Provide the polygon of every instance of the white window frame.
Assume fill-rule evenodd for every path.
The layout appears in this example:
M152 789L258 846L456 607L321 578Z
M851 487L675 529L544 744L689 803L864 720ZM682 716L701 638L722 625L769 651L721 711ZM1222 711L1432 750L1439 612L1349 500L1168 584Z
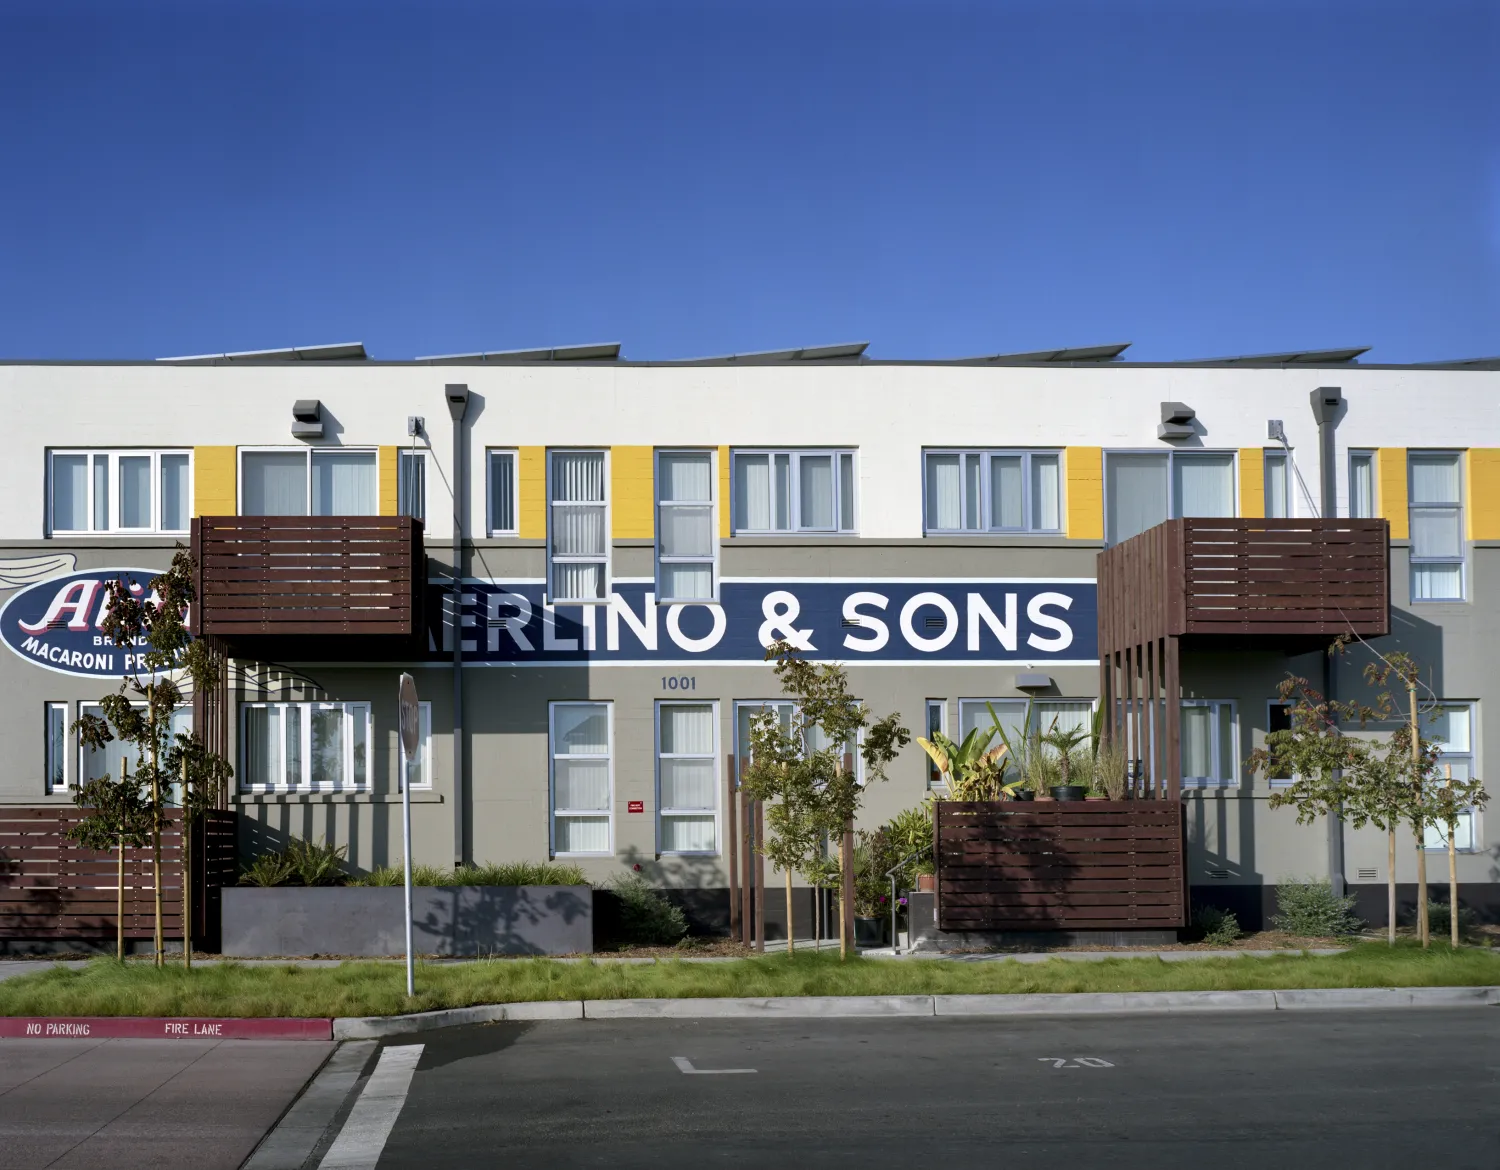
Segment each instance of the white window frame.
M1296 507L1292 489L1293 479L1292 471L1293 457L1289 449L1278 447L1263 448L1263 499L1266 518L1291 518L1295 515ZM1285 510L1280 517L1273 517L1270 509L1272 476L1278 473L1272 470L1278 465L1281 484L1281 492Z
M1220 720L1217 709L1224 707L1229 708L1232 742L1229 748L1229 758L1231 762L1231 774L1227 777L1189 777L1185 774L1179 779L1182 789L1232 789L1241 786L1241 764L1239 748L1240 736L1237 701L1229 699L1182 699L1179 706L1183 709L1201 707L1214 709L1214 716L1211 720L1210 758L1216 761L1223 759ZM1179 736L1182 722L1179 718ZM1179 743L1179 755L1183 754Z
M860 467L857 447L801 448L747 448L732 448L730 473L731 493L731 531L735 536L780 535L853 535L859 532L859 494ZM788 528L774 527L774 482L772 505L772 526L764 529L739 528L735 496L738 460L743 456L767 457L770 467L774 470L776 456L788 456L790 460L789 471ZM800 521L800 470L803 457L832 457L834 527L806 527ZM851 527L843 527L842 458L850 457L854 499L850 500Z
M929 740L934 732L948 736L948 699L929 698L924 703L926 736ZM927 760L926 786L929 791L938 790L946 790L946 784L936 764L928 756Z
M1377 452L1373 449L1351 448L1348 452L1348 485L1346 510L1349 518L1373 518L1379 515L1378 498ZM1367 462L1369 466L1370 497L1365 506L1365 510L1355 511L1355 465L1357 461Z
M616 737L613 700L584 700L550 701L548 709L549 720L547 748L548 755L549 855L554 858L614 857L615 835L615 756ZM590 760L604 759L607 763L609 793L607 810L590 809L586 810L560 809L556 805L555 766L558 758ZM567 755L560 758L556 750L556 713L561 707L587 707L602 706L606 708L609 751L604 755ZM572 816L606 820L609 842L608 848L601 851L579 851L561 852L557 850L556 827L558 817Z
M1046 734L1046 727L1043 716L1046 709L1067 705L1073 706L1088 704L1090 725L1098 708L1098 699L1084 696L1050 696L1031 699L1012 695L997 697L963 697L959 699L959 721L956 734L963 731L966 708L977 707L988 715L987 705L995 707L996 713L1019 706L1023 710L1030 703L1034 725L1027 728L1027 734L1036 731ZM991 746L997 746L998 736Z
M1105 541L1107 545L1119 543L1108 531L1109 510L1109 474L1108 461L1111 456L1135 456L1148 455L1167 458L1168 520L1181 518L1181 503L1176 490L1176 478L1174 474L1174 463L1179 457L1188 459L1205 456L1230 456L1230 490L1233 503L1232 517L1240 517L1242 508L1239 487L1239 449L1193 448L1185 450L1159 450L1135 448L1111 448L1104 451L1101 466L1103 477L1101 497L1106 530Z
M69 746L71 741L70 724L71 702L44 702L44 790L48 793L64 793L76 789L75 762L70 759L72 755ZM60 745L54 745L51 726L54 715L60 715L62 720L62 733ZM61 764L62 780L60 785L53 783L54 767Z
M46 449L45 519L44 531L48 536L65 535L137 536L159 534L181 535L188 532L194 512L192 496L194 481L194 464L192 448L85 448L62 447ZM59 456L86 457L86 516L89 527L82 529L60 529L55 527L54 491L56 480L54 461ZM120 523L120 489L118 460L122 457L146 457L150 459L151 524L145 527L123 527ZM170 528L161 525L161 460L163 456L186 456L189 498L185 501L188 527ZM97 457L106 459L106 479L109 493L107 527L95 527L96 502L94 461Z
M1444 763L1459 760L1468 761L1470 777L1476 776L1479 757L1477 738L1479 727L1476 702L1461 700L1440 700L1432 706L1443 709L1463 709L1467 713L1469 750L1465 752L1442 752L1437 760L1438 774L1431 783L1435 787L1446 783L1442 773ZM1468 844L1459 846L1455 852L1469 854L1481 852L1479 844L1480 823L1478 811L1470 806L1460 816L1458 834L1461 840L1467 821ZM1447 852L1447 824L1425 825L1423 849Z
M786 707L795 715L799 706L793 701L782 698L776 699L746 699L734 701L734 729L737 788L739 772L749 758L749 744L740 742L740 709L744 707L764 708L769 707L779 708ZM864 743L864 733L862 729L857 737L853 753L856 782L862 786L865 782L865 767L861 750Z
M81 786L83 775L87 772L86 757L95 750L83 742L81 738L69 733L65 741L65 747L74 769L68 785L70 791ZM100 718L104 717L102 706L97 700L80 700L77 705L79 717L90 713ZM192 702L176 704L172 712L186 711L189 715L186 730L190 732L194 730ZM147 703L141 700L131 702L132 709L145 710ZM171 786L173 793L180 786L174 781ZM71 704L62 703L53 705L67 707Z
M425 524L427 519L427 453L424 449L398 448L397 464L398 514L411 516ZM411 506L411 485L408 479L408 468L415 466L418 470L416 477L420 494L415 511Z
M250 793L354 792L369 791L372 786L373 756L373 735L372 704L368 701L351 701L295 700L291 701L245 701L240 703L239 720L239 763L240 791ZM268 785L250 782L245 756L248 746L246 728L249 709L301 707L304 713L299 719L300 749L302 772L300 782L294 785L277 782ZM344 711L343 773L352 779L342 784L315 784L310 781L312 762L311 743L313 710L339 708ZM364 784L354 781L354 721L362 716L364 721L366 758ZM276 760L271 773L278 777L285 777L284 756L284 714L281 723L283 734L277 737Z
M378 448L371 446L325 446L317 447L278 445L263 446L246 446L238 448L236 467L237 474L236 481L237 513L244 516L244 457L248 454L276 454L299 453L304 454L305 466L305 496L306 510L301 516L312 517L318 515L313 512L313 485L311 471L314 453L372 455L376 462L376 476L375 497L371 512L356 515L378 515L380 507L379 464Z
M1266 702L1267 720L1266 724L1267 734L1271 734L1271 712L1279 707L1289 711L1296 705L1292 700L1272 699ZM1290 788L1300 777L1295 773L1289 778L1279 778L1267 777L1269 788L1278 789Z
M411 786L412 791L431 791L433 787L432 706L431 701L418 701L419 719L419 749L414 765L421 779L413 782ZM398 770L401 766L402 752L398 736L394 754ZM402 773L398 778L397 792L405 782L406 776Z
M487 534L492 537L513 537L519 534L520 493L518 451L513 448L487 447L485 451L485 501ZM495 459L503 459L510 464L512 495L512 510L511 525L507 527L497 525L494 504L493 468Z
M1465 511L1468 505L1465 488L1464 452L1460 450L1413 448L1407 450L1408 514L1408 532L1411 533L1411 513L1418 509L1451 511L1457 514L1460 553L1457 559L1451 557L1419 558L1415 555L1415 538L1409 540L1409 601L1413 604L1449 604L1467 602L1468 552L1465 531ZM1413 459L1430 456L1450 457L1455 461L1457 470L1458 503L1418 501L1411 496L1411 467ZM1416 569L1423 565L1442 565L1451 566L1457 564L1459 572L1459 593L1456 597L1416 598Z
M613 514L611 453L609 448L593 447L545 448L547 507L547 538L546 559L548 604L591 605L608 605L612 590ZM552 543L556 530L556 509L573 506L595 508L601 506L595 502L555 501L553 486L553 456L560 454L603 454L602 476L603 496L603 581L602 596L595 598L571 598L558 596L555 587L554 566L557 562ZM600 557L565 557L561 563L592 564L600 563Z
M1001 534L1061 535L1065 532L1066 516L1064 451L1057 448L924 448L922 452L921 481L923 534L947 536ZM928 459L933 456L975 457L979 459L980 473L977 526L954 529L928 527ZM1022 527L1002 527L994 524L992 460L996 457L1020 457L1022 461L1022 509L1025 522ZM1058 526L1054 528L1033 527L1032 456L1053 457L1056 461L1058 480Z
M724 782L722 771L720 745L720 709L718 700L679 700L656 700L654 739L656 786L655 795L656 811L656 852L662 856L719 856L722 852L722 829L721 790ZM661 716L663 709L671 707L704 707L710 707L713 724L713 745L712 749L714 802L712 808L667 808L662 805L662 759L703 759L703 755L675 753L665 757L661 749ZM665 835L661 824L665 818L676 815L700 817L709 812L713 818L715 847L710 850L666 850L663 845Z
M658 604L680 603L718 604L720 597L719 479L718 452L711 448L656 448L654 455L653 481L655 485L655 580ZM710 527L712 553L710 558L695 556L665 556L662 551L663 511L676 506L702 506L701 502L666 502L661 499L662 476L660 467L662 455L707 455L710 468ZM668 595L664 589L661 569L664 564L711 565L712 587L710 596L682 598Z

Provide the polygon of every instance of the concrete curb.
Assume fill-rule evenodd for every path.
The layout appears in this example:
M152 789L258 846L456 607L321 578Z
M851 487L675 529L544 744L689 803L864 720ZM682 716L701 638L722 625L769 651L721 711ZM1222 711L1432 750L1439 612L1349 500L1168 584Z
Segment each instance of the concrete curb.
M638 1019L752 1019L974 1017L1379 1009L1500 1005L1500 986L1474 987L1348 988L1273 991L1234 991L831 997L686 998L555 1001L489 1005L388 1017L342 1018L332 1021L335 1040L372 1039L443 1028L502 1021Z

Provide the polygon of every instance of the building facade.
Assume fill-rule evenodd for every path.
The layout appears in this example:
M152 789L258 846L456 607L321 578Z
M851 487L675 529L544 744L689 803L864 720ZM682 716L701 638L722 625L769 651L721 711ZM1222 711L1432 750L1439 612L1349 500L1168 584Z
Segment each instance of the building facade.
M104 583L125 569L144 583L207 519L416 517L425 549L418 630L404 642L358 632L376 602L349 602L345 621L287 611L277 637L227 639L234 796L250 849L304 837L343 845L357 870L401 859L397 676L412 672L422 699L422 748L413 764L413 856L423 864L568 858L598 881L635 867L713 916L727 889L726 774L754 713L780 698L763 652L776 637L847 665L853 688L877 714L897 710L914 734L990 725L989 711L1086 725L1099 695L1096 560L1101 550L1176 516L1321 516L1330 481L1333 514L1389 520L1391 631L1375 648L1408 650L1429 670L1427 713L1451 767L1481 775L1500 724L1500 362L1380 367L1337 352L1198 363L1137 364L1118 360L1118 348L948 362L872 362L856 347L676 363L629 363L612 347L385 363L340 349L129 363L0 365L0 389L23 406L0 477L0 734L10 765L0 776L0 802L67 802L79 783L118 764L77 744L70 724L117 683L124 661L97 630ZM1278 722L1277 684L1289 671L1319 680L1322 655L1247 647L1183 659L1182 770L1193 894L1233 907L1254 924L1279 880L1338 869L1383 908L1384 837L1304 826L1267 803L1277 781L1250 775L1243 761ZM1500 902L1500 828L1477 812L1460 827L1460 876L1475 903ZM925 798L935 778L915 744L868 794L862 823L874 826ZM1323 386L1340 389L1327 460L1309 395ZM1356 644L1337 666L1339 695L1354 698L1372 649ZM1415 849L1401 849L1397 879L1414 881ZM258 599L239 617L265 622Z

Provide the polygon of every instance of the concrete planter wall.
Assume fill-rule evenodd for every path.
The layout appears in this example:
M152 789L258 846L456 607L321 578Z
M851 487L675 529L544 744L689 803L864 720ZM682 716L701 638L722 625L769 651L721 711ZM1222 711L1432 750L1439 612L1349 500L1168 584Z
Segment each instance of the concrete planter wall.
M248 957L313 955L392 956L405 954L402 887L236 887L223 890L222 953L227 956ZM586 953L593 949L593 892L589 886L459 886L413 888L414 950L419 954L469 956L489 954L551 955Z

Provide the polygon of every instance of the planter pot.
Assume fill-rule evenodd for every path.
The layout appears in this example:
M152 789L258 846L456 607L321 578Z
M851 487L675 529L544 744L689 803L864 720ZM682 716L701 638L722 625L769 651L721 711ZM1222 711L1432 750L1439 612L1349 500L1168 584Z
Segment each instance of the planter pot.
M929 893L935 891L936 887L936 878L934 874L919 874L917 877L917 888L918 892Z
M856 916L854 920L855 928L855 946L870 948L885 945L889 919L884 917L864 917Z
M1051 794L1054 800L1061 802L1084 801L1087 794L1087 788L1082 785L1059 785L1051 788Z
M1010 794L1009 799L1017 801L1033 801L1035 798L1035 793L1029 790L1020 790Z

